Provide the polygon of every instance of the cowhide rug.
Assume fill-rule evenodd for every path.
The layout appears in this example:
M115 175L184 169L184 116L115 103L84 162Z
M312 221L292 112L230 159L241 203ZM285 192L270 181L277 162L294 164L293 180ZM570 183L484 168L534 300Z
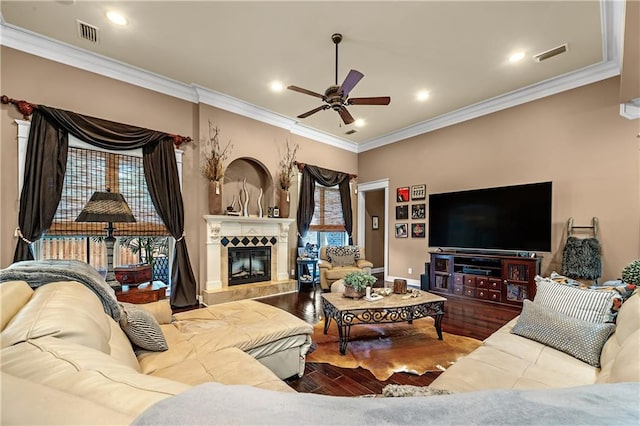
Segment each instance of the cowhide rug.
M339 355L337 324L332 320L327 335L323 333L324 321L322 320L314 326L313 341L313 349L307 356L307 362L327 363L342 368L354 368L361 367L367 369L380 381L384 381L397 372L405 372L421 375L428 371L443 371L463 356L471 352L481 345L481 341L471 338L444 333L442 341L438 340L432 318L423 318L410 323L372 324L360 324L352 326L346 355Z

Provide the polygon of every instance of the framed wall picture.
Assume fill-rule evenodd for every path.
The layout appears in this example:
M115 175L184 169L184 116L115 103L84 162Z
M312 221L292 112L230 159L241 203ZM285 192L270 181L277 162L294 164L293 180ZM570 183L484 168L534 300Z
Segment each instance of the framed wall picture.
M423 185L415 185L411 186L411 200L424 200L426 197L426 185L422 184Z
M398 238L408 238L408 224L406 223L396 223L395 226L395 237Z
M407 205L399 205L401 206L396 206L396 220L405 220L409 218L409 206Z
M409 200L410 193L409 192L409 188L408 186L406 187L400 187L396 189L397 198L397 202L408 202Z
M419 204L414 204L412 205L411 214L411 218L414 219L425 219L425 205L426 204L423 203Z
M374 230L378 230L379 228L379 217L377 216L372 216L372 229Z
M411 237L414 238L425 238L425 223L412 223L411 226Z

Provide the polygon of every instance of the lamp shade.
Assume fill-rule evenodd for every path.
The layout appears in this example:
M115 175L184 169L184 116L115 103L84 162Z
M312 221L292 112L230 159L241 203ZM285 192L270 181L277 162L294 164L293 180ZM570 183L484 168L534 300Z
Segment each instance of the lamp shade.
M108 188L106 192L96 191L91 197L81 212L75 220L77 222L136 222L130 208L122 194L112 192Z

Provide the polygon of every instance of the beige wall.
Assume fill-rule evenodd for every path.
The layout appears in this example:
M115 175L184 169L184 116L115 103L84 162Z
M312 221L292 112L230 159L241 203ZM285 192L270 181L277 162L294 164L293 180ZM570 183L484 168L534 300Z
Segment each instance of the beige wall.
M428 194L553 180L552 253L544 253L543 272L547 274L560 268L562 250L566 234L566 221L573 216L577 224L589 224L593 216L600 220L600 239L603 247L604 279L619 278L621 270L628 262L640 256L640 190L638 140L638 123L619 116L619 77L607 80L522 105L360 154L359 159L359 180L364 182L390 178L390 193L395 195L395 188L425 183ZM389 247L390 257L389 274L417 280L428 256L427 240L397 239L390 236ZM395 221L395 202L391 200L388 212L391 230ZM408 268L413 268L413 274L408 275Z
M385 190L373 190L365 193L365 253L367 260L372 262L374 268L380 268L384 267L384 243L385 206L384 203ZM379 227L376 231L372 229L372 216L378 216L379 220Z
M221 128L221 143L231 139L234 146L229 162L243 157L256 160L274 177L286 139L300 146L298 161L350 173L357 173L357 154L323 144L292 134L285 130L202 104L194 104L7 48L2 46L1 80L2 93L14 98L74 111L84 114L192 137L195 142L183 144L183 196L185 208L185 227L191 261L197 279L202 283L203 275L200 266L204 252L204 222L201 215L208 214L207 180L200 174L200 135L208 135L208 119ZM0 210L0 268L11 264L16 240L13 234L17 224L17 128L13 120L22 118L13 106L3 105L0 111L1 134L0 199L2 203ZM292 252L296 242L296 230L292 228L289 239ZM291 217L295 217L297 204L291 203ZM292 200L297 200L297 186L293 186Z

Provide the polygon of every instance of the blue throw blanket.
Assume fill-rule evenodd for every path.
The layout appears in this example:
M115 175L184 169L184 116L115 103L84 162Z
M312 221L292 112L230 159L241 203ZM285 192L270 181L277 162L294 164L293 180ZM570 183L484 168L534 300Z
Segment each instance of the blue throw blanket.
M76 281L85 285L97 295L103 304L104 311L116 321L120 320L120 308L113 289L92 266L84 262L76 260L40 260L38 261L23 261L14 263L7 268L0 270L0 283L8 281L26 281L33 288L50 283L60 281Z

